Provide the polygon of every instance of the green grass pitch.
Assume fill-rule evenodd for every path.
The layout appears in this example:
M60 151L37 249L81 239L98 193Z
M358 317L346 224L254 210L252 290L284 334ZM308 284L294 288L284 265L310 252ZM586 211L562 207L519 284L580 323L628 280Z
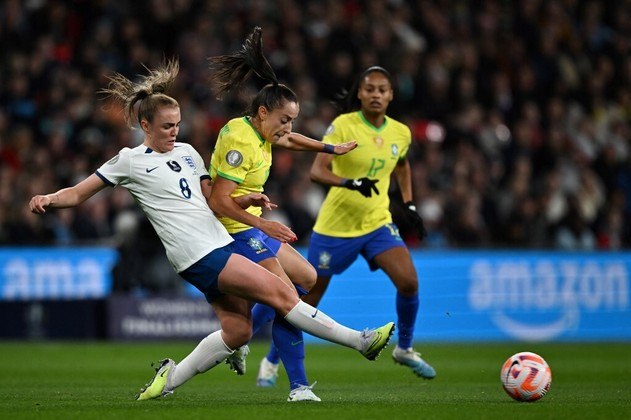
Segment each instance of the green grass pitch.
M168 397L144 402L134 402L134 394L153 374L149 362L168 356L180 361L193 347L193 342L112 343L108 342L2 342L0 346L2 358L0 389L0 419L7 419L180 419L338 419L392 419L626 419L631 418L631 343L551 344L504 343L436 344L417 346L437 370L438 377L431 381L419 379L403 367L394 364L390 358L391 344L376 362L369 362L354 351L339 346L314 344L307 346L307 368L310 381L319 381L314 390L323 403L287 403L288 383L283 370L276 388L261 389L254 386L258 364L267 348L263 342L252 343L246 376L238 377L224 364L194 378ZM519 351L533 351L544 357L552 368L553 381L549 394L539 401L532 403L516 403L503 392L499 378L499 370L505 359Z

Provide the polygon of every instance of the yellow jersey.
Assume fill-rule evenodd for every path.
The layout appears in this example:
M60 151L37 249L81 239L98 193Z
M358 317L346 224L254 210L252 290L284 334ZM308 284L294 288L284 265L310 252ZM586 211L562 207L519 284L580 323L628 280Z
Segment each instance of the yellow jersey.
M231 196L236 197L255 192L263 192L263 187L269 175L272 159L272 144L261 137L246 116L230 120L220 131L210 162L209 173L214 182L217 176L234 181L238 184ZM224 225L229 233L237 233L251 228L251 226L241 223L227 217L218 217L219 221ZM260 217L262 213L261 207L250 206L246 211Z
M328 128L323 139L324 143L337 144L353 140L357 140L358 148L346 154L334 156L332 163L332 172L338 176L349 179L366 177L380 180L376 185L380 194L367 198L357 191L335 186L331 187L319 213L313 230L320 234L337 237L355 237L369 233L386 224L392 222L388 196L391 174L399 161L405 158L411 143L411 132L407 126L387 116L381 127L376 127L366 120L361 111L339 115Z

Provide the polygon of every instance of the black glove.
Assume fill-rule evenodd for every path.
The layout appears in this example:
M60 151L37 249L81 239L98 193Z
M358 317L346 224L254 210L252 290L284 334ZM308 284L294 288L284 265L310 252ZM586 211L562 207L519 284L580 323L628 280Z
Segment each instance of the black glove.
M404 203L405 209L405 213L408 220L412 225L416 231L418 238L422 240L427 236L427 232L424 226L423 218L417 213L416 207L412 201Z
M356 179L347 179L343 184L346 188L359 191L363 196L367 197L371 197L373 190L376 195L380 194L375 184L380 181L376 180L372 180L366 177L362 178Z

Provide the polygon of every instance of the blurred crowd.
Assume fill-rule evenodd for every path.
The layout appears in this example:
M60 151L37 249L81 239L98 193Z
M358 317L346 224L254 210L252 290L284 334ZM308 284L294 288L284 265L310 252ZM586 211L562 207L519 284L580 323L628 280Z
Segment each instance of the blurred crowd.
M319 139L338 112L330 101L366 67L377 64L390 69L395 79L395 99L388 113L411 127L414 141L409 154L413 172L414 196L430 235L421 244L401 216L397 187L390 191L394 217L411 248L540 248L573 250L620 249L631 245L631 1L577 0L416 0L249 0L152 0L136 2L117 0L4 0L0 7L0 243L5 246L107 244L121 249L122 271L132 286L136 275L149 267L156 272L142 275L162 279L167 264L157 238L125 189L107 189L76 209L55 210L41 217L30 214L26 206L31 195L58 190L82 180L123 147L134 147L143 140L139 131L126 128L120 110L97 94L114 71L133 78L169 58L179 57L181 73L170 94L180 102L183 120L179 138L194 145L208 163L219 128L229 119L241 114L249 98L261 87L258 80L225 101L216 101L208 87L207 57L235 51L255 25L262 26L265 52L280 79L297 92L302 110L293 130ZM309 180L309 169L314 155L276 150L266 193L280 206L267 216L291 225L305 246L309 233L326 191Z

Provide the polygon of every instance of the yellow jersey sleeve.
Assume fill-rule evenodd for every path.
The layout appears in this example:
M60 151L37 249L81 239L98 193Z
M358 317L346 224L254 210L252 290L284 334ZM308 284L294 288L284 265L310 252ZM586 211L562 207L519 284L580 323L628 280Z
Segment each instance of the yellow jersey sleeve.
M230 122L221 129L218 137L211 161L211 177L220 176L240 184L244 181L252 165L251 156L251 145L247 138L244 138L240 132Z
M358 141L358 148L344 155L336 155L332 162L332 172L341 177L350 179L366 177L378 180L377 187L380 193L369 198L365 197L358 192L341 187L331 187L319 213L313 230L321 234L338 237L353 237L367 234L392 221L389 205L388 193L391 175L397 163L407 155L411 141L411 133L408 127L393 119L387 117L382 127L373 127L359 111L341 115L335 119L325 134L323 141L334 144L354 140Z
M221 130L211 158L211 163L209 171L211 177L214 181L218 176L236 182L237 186L231 196L236 197L255 192L263 192L263 187L268 177L272 161L271 144L260 137L246 118L237 118L228 122ZM252 227L226 217L219 217L220 222L225 226L229 233L236 233ZM249 213L260 217L262 213L262 208L253 206L246 209Z

